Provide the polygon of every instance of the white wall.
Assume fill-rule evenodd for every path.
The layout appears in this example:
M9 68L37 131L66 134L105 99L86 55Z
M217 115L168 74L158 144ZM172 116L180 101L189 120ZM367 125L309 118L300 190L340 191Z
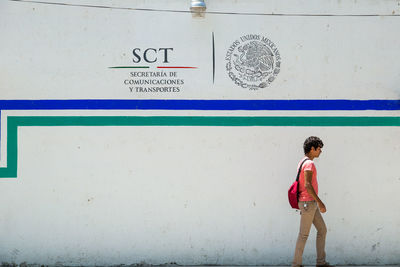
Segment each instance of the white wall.
M18 131L18 178L0 180L0 259L4 262L77 265L104 265L146 263L249 265L262 264L287 265L291 262L299 225L299 215L288 206L286 192L296 174L296 166L302 155L302 144L309 135L320 136L325 144L321 157L316 160L321 197L328 207L324 217L328 227L327 248L328 261L337 264L399 264L400 197L397 193L400 183L399 164L400 156L399 127L286 127L128 126L124 127L20 127ZM337 16L333 17L229 15L208 14L200 21L185 13L151 12L56 6L2 1L0 5L0 99L331 99L399 99L400 39L398 33L400 18L396 16L364 17ZM224 57L233 40L249 33L265 35L275 43L282 57L281 72L270 86L258 91L249 91L236 86L226 74ZM171 64L198 66L196 70L180 70L178 74L186 82L179 94L133 94L123 83L130 70L115 70L108 67L132 65L132 47L174 46ZM400 11L397 1L367 1L355 4L348 2L298 2L227 1L207 1L208 11L314 14L396 14ZM5 165L7 116L40 115L201 116L400 116L398 111L77 111L3 111L1 119L1 165ZM163 4L158 1L137 1L132 7L187 10L188 1L171 1ZM304 263L313 264L315 260L315 232L313 228L304 255ZM216 45L216 80L212 83L211 38L214 31ZM91 1L90 4L128 6L124 1Z

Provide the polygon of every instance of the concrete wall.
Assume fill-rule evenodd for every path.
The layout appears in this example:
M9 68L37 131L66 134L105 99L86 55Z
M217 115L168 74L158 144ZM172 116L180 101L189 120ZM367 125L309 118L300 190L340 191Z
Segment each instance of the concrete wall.
M302 155L302 144L309 135L320 136L325 144L321 157L316 160L321 197L329 210L324 216L328 228L327 249L328 261L337 264L400 264L399 170L400 150L399 104L395 100L400 99L400 34L399 1L325 1L206 1L208 14L202 19L194 19L190 13L164 10L188 10L189 1L142 1L129 3L122 1L68 1L68 3L122 7L127 9L114 9L4 1L0 3L0 37L1 171L15 168L17 177L8 177L3 171L0 189L0 258L2 262L78 265L107 265L141 263L158 264L172 262L188 264L254 265L258 264L287 265L291 262L299 225L299 213L289 208L286 192L296 175L296 166ZM274 43L281 58L280 71L267 87L254 90L237 86L228 75L226 55L232 44L248 33L265 37ZM86 117L91 121L97 116L112 116L117 118L194 116L208 118L218 116L223 118L244 117L243 125L206 123L202 126L190 124L156 123L152 126L107 124L51 123L45 126L26 122L26 117ZM131 72L163 72L171 79L183 80L178 92L131 92L125 80L142 80L131 76ZM135 63L132 51L136 48L172 48L165 63L161 52L154 63ZM253 102L243 108L232 108L231 102L224 102L214 109L209 101L203 109L188 100L270 100L278 108ZM185 109L176 103L131 107L121 100L187 100ZM304 255L304 264L313 264L315 260L315 229L312 230ZM288 118L287 124L245 124L255 117ZM116 100L111 107L91 105L93 99ZM331 118L352 117L347 127ZM194 69L158 69L159 66L188 66ZM8 121L22 120L14 134ZM149 69L113 68L123 66L145 66ZM381 104L373 104L364 100L384 100ZM134 10L129 8L159 9L164 11ZM296 124L294 117L302 117L303 124ZM51 100L77 100L76 104ZM368 106L360 109L357 99ZM311 121L317 117L325 126ZM302 102L317 106L300 107ZM382 123L372 122L378 116ZM22 103L15 100L35 100ZM350 100L344 104L337 99Z

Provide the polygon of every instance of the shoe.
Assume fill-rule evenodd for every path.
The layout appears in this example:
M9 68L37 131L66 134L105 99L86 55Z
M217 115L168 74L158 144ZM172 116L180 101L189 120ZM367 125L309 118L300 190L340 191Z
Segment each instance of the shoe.
M328 262L324 262L326 263L320 265L318 264L317 263L316 267L336 267L334 265L330 265Z

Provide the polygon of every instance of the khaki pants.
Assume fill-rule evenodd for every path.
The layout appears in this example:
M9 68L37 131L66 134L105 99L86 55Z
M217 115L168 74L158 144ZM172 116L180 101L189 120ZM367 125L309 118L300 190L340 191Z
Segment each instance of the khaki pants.
M296 245L294 258L293 261L292 266L298 266L302 265L302 259L303 251L312 225L313 223L317 230L316 244L317 258L317 265L321 265L326 263L325 258L325 241L327 230L325 223L323 219L315 201L309 201L305 202L299 201L299 207L301 211L301 216L300 229ZM303 207L306 202L307 207Z

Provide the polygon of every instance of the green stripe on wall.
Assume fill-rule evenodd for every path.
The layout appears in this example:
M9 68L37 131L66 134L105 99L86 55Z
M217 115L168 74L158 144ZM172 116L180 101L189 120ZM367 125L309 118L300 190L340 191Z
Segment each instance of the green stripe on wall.
M25 126L229 126L238 127L261 126L279 126L283 127L287 126L304 127L314 126L319 127L368 127L377 126L381 127L396 126L400 126L400 117L240 117L208 116L153 116L149 117L141 116L9 116L7 122L7 167L0 168L0 178L8 177L10 178L17 177L18 142L17 131L18 127Z

